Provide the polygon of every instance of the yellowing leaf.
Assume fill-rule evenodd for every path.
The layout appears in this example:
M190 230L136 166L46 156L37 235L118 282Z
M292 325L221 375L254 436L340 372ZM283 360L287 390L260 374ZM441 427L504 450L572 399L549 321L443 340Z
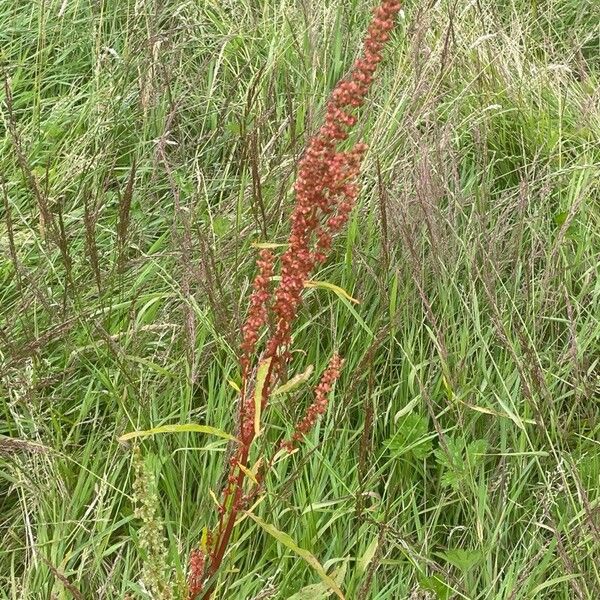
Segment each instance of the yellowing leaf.
M360 574L362 574L366 572L369 565L372 561L376 554L378 547L379 540L376 536L371 542L365 551L362 557L357 560L357 569Z
M447 396L450 401L454 398L454 393L450 384L448 380L444 374L442 376L442 383L445 390Z
M181 424L161 426L147 430L129 432L119 437L117 441L122 442L137 438L141 438L163 433L179 433L186 432L203 433L219 437L230 440L236 440L235 437L219 429L210 426L190 423L191 424Z
M242 463L238 462L238 466L243 473L252 481L256 484L258 485L258 481L254 473L244 465Z
M271 396L275 396L290 392L294 388L308 380L313 372L314 368L313 365L309 365L305 371L290 378L287 382L276 388L275 388L271 394Z
M330 597L333 592L325 583L318 583L306 586L288 598L287 600L325 600ZM340 568L339 568L332 573L332 577L338 585L342 585L345 575L348 563L346 559Z
M264 249L274 249L283 247L287 247L289 245L286 243L279 243L259 242L252 242L251 245L253 248Z
M318 561L314 555L307 550L299 547L293 539L286 533L278 529L271 524L267 523L257 516L250 512L246 512L246 514L256 522L262 529L300 557L312 567L323 582L337 595L340 600L344 600L344 596L339 586L333 578L326 573L323 567Z
M200 543L200 548L204 554L208 554L208 529L205 525L202 530L201 538Z
M219 509L220 507L220 503L215 493L212 489L209 489L209 494L212 500Z
M261 456L252 467L250 470L255 477L256 477L263 463L263 459Z
M263 394L265 382L269 372L272 358L261 361L258 367L256 376L254 400L255 400L254 423L254 428L256 437L260 434L260 429L261 415L263 400Z
M240 388L236 382L230 379L227 379L228 383L236 392L241 393L241 389Z
M309 288L316 288L328 290L333 292L340 297L345 299L351 302L357 304L361 303L342 288L334 284L328 282L322 281L309 280L304 282L304 287Z
M531 424L536 425L537 421L530 419L523 418L518 416L514 413L503 413L487 408L475 405L473 405L461 400L461 403L466 406L472 410L485 414L491 415L502 418L506 418L511 420L518 426L522 429L525 429L523 423Z
M316 288L323 289L334 292L339 297L344 300L357 304L360 304L360 301L354 298L347 292L342 288L334 284L328 282L322 281L312 280L308 280L304 282L304 288ZM280 281L282 276L272 276L270 280L276 281Z

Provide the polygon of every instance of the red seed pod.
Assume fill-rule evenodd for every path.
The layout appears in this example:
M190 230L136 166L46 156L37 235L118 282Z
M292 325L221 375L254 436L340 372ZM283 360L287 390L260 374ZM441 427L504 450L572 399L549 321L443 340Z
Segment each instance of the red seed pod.
M315 389L315 396L313 402L308 408L303 419L297 425L291 440L282 441L281 447L288 451L292 450L295 443L301 440L303 436L311 430L320 415L324 414L327 408L328 401L327 397L332 388L333 384L339 377L343 362L339 355L334 354L330 362L328 367L323 374L319 383Z
M206 554L200 549L194 549L190 554L187 584L188 588L188 600L192 600L202 592L204 577L204 572L206 564Z

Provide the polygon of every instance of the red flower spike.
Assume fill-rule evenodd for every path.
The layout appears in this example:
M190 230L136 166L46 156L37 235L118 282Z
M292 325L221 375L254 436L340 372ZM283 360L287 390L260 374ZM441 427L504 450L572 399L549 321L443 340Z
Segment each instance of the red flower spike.
M246 479L243 467L247 466L255 433L254 415L255 407L254 374L260 362L271 359L263 386L262 409L267 408L270 391L275 381L280 377L291 357L290 349L292 326L300 306L304 285L317 265L325 261L331 249L333 237L346 223L358 197L357 180L366 146L359 142L348 150L340 150L340 143L348 138L350 129L356 124L355 110L363 105L382 55L382 50L394 25L394 19L401 6L396 0L382 0L373 13L373 19L367 31L361 54L346 79L337 84L326 106L323 125L309 141L298 166L297 178L294 185L295 203L290 219L290 231L287 248L279 262L280 280L274 292L270 288L270 281L274 273L274 255L268 250L262 250L257 261L258 273L254 281L247 318L243 326L240 362L242 373L241 396L239 400L240 439L234 449L219 507L220 520L205 571L207 576L214 576L221 566L239 511L252 496L243 492ZM284 448L291 449L314 425L317 419L327 409L327 396L339 373L343 361L335 354L315 391L315 399L298 425L291 440L281 443ZM262 353L257 350L258 342L269 320L274 326ZM214 588L207 584L207 588L190 595L190 600L200 595L200 600L210 600Z
M245 323L242 329L243 336L241 364L244 373L246 373L250 365L250 358L255 348L259 336L260 330L266 321L267 315L267 303L270 297L269 286L270 279L273 273L274 257L272 252L267 249L261 250L257 264L259 272L254 281L253 286L253 291L250 298L250 309Z
M290 452L296 443L302 439L312 428L320 415L324 414L327 408L328 400L328 395L334 383L339 377L343 362L339 355L334 354L318 385L315 390L315 397L313 403L309 406L303 419L297 425L291 440L284 441L280 446Z
M206 561L206 554L200 549L193 549L189 557L188 586L188 600L194 599L202 591L204 578L204 573Z

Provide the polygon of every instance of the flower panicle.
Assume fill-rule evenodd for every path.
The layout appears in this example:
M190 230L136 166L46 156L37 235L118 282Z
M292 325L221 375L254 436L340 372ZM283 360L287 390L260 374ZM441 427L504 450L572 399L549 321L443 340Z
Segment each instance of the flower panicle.
M270 296L269 286L274 267L274 256L270 249L262 249L257 260L258 272L253 283L253 290L249 301L250 307L247 317L242 329L243 340L241 345L242 355L240 360L243 372L247 375L250 365L251 357L254 351L262 328L266 322L268 313L268 303Z
M319 416L325 413L328 403L328 397L336 380L339 378L343 364L343 360L337 353L333 355L327 368L324 372L319 383L315 389L315 393L313 402L308 408L302 420L297 424L294 432L290 440L286 440L280 445L286 450L291 451L294 447L314 426Z
M280 379L291 356L292 327L299 309L305 284L315 269L325 261L331 250L333 238L346 224L359 194L358 177L367 146L361 142L342 147L357 122L356 111L363 105L382 57L383 46L388 39L401 5L395 0L381 0L367 31L360 55L353 65L347 77L336 85L326 105L323 124L309 140L304 153L299 161L296 181L294 185L295 201L290 220L290 230L287 247L278 260L279 281L273 290L270 283L275 272L275 257L270 250L261 250L257 262L258 272L253 283L247 318L243 325L240 358L242 378L239 400L239 440L233 442L219 504L219 522L210 554L195 558L209 579L217 573L221 565L239 513L256 491L245 494L244 487L252 445L261 426L257 409L263 411L267 407L272 386ZM281 445L289 450L307 434L327 408L329 392L339 376L343 360L335 353L315 390L314 400L296 427L291 438ZM259 365L269 360L267 376L261 378L260 398L255 388ZM210 600L214 590L214 584L205 583L205 588L195 593L203 600ZM259 352L259 341L268 325L269 332Z
M333 237L346 223L358 197L358 186L356 182L367 146L359 141L348 151L338 150L339 143L347 139L349 130L357 121L353 111L362 105L373 81L373 75L382 58L381 52L394 24L394 18L400 9L400 4L394 0L384 0L374 11L374 18L368 30L361 55L356 61L348 77L335 87L327 104L324 124L309 141L305 152L299 163L298 175L295 185L295 205L291 218L291 230L288 240L288 248L281 258L281 280L275 292L273 305L276 327L266 346L266 356L276 357L290 342L292 324L299 308L304 281L308 279L314 268L325 260L330 250Z
M199 548L196 548L191 551L189 559L188 578L187 582L188 590L187 599L192 600L198 596L202 592L204 580L204 575L207 557L203 550Z

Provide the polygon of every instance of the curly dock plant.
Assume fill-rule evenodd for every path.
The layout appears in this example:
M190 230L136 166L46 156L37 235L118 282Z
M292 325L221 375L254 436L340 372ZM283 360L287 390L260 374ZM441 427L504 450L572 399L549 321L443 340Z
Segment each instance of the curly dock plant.
M219 519L216 528L205 536L201 548L194 551L191 557L188 581L188 599L209 599L240 513L257 494L271 461L261 468L249 469L250 448L262 429L261 421L265 414L271 394L289 360L292 330L301 301L304 287L314 269L325 261L329 253L334 235L344 227L355 204L359 189L357 181L366 144L359 142L344 151L340 147L357 121L356 112L362 105L373 81L376 69L382 58L382 50L394 26L394 19L401 5L394 0L384 0L375 10L365 38L361 54L346 78L338 83L328 101L323 125L309 141L303 156L299 162L295 191L295 205L290 219L291 227L286 250L278 259L270 248L262 248L257 263L258 273L254 281L247 318L243 328L240 363L242 374L238 419L239 427L235 444L227 465L228 473L219 504ZM326 410L328 395L342 368L342 359L334 354L315 391L315 397L290 439L283 440L280 445L281 451L290 451L314 425L318 417ZM244 482L252 479L253 489L244 493ZM331 580L333 590L342 598L341 592ZM273 289L271 282L278 279L278 285Z

